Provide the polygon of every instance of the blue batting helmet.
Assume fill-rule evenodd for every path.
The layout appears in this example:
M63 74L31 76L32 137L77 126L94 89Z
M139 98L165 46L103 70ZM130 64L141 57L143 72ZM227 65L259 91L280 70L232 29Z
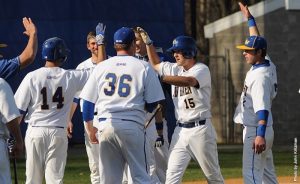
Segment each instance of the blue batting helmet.
M197 48L195 40L191 37L187 36L178 36L173 40L173 44L172 47L167 50L167 52L181 51L182 53L185 58L192 58L196 56L197 52Z
M67 47L63 39L56 37L55 37L47 39L43 44L42 49L42 58L48 61L56 61L62 59L63 61L61 62L65 62L67 60L67 56L70 51Z

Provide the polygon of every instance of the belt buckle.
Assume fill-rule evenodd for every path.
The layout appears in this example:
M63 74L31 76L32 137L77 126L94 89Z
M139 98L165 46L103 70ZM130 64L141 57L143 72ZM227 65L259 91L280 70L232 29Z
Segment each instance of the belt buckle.
M200 125L199 121L195 121L195 126L200 126Z

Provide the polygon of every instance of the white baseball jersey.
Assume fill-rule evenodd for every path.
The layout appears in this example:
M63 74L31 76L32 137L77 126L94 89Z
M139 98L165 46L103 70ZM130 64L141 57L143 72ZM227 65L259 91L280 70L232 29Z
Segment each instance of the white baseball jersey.
M245 79L243 91L238 105L235 112L234 118L234 122L243 124L246 126L258 126L258 123L256 113L261 110L268 110L269 114L267 124L267 126L273 126L273 120L271 110L272 101L275 97L277 93L277 79L276 68L274 64L269 60L268 62L260 65L256 65L251 67L247 74Z
M87 59L79 64L76 68L78 70L80 70L90 68L94 68L97 64L92 62L92 59L90 58L88 59ZM77 92L75 96L75 98L79 98L79 96L81 92L81 90ZM82 101L80 101L80 109L82 113Z
M147 62L142 61L132 56L114 56L98 64L95 68L91 76L82 91L80 97L97 105L95 107L98 111L98 117L111 119L110 118L131 120L143 124L145 121L145 116L146 114L144 109L145 103L152 103L164 99L163 91L155 72L154 71Z
M18 109L15 103L15 101L13 97L13 93L11 88L7 82L4 79L0 78L0 121L0 136L2 136L9 137L9 133L7 128L5 124L16 118L20 116L19 110Z
M9 137L9 133L5 123L7 123L16 118L20 116L20 114L18 108L17 108L13 97L13 93L10 87L7 83L6 81L1 78L0 79L0 122L0 172L0 183L12 183L11 181L10 168L8 152L6 141L6 137L7 139Z
M88 158L89 167L91 172L90 176L92 184L96 184L100 183L99 168L99 145L90 143L89 138L87 134L86 129L84 129L84 133L86 149L87 154ZM80 70L90 68L94 68L97 64L98 63L93 63L92 58L89 58L79 64L76 69ZM99 129L99 123L96 116L94 118L93 125ZM75 98L79 98L79 96L81 92L81 90L76 93ZM82 113L82 106L83 102L84 101L80 100L80 109ZM96 108L95 111L96 112L97 112Z
M183 67L177 65L177 63L164 62L160 64L160 72L159 70L160 75L185 76L189 76L193 77L197 80L200 85L200 88L190 87L179 87L172 84L172 96L175 108L175 112L176 118L180 123L188 122L192 121L196 119L206 119L211 117L210 107L211 85L211 81L210 72L207 66L201 63L197 63L191 68L186 72Z
M44 127L53 126L66 127L71 104L73 102L73 98L76 92L82 89L89 76L91 72L90 70L65 70L61 68L57 67L50 68L48 67L43 67L27 74L20 85L15 95L16 104L20 110L25 111L28 107L28 112L25 117L25 121L32 126L46 126Z

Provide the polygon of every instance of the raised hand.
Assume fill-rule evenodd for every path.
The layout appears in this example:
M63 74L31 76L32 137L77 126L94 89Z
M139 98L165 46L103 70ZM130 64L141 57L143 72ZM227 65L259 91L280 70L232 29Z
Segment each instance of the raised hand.
M143 40L146 45L151 45L153 42L150 38L148 34L143 28L139 27L137 27L137 30L138 32L141 36Z
M105 32L106 26L102 23L100 21L96 27L96 39L97 45L103 45L105 40Z

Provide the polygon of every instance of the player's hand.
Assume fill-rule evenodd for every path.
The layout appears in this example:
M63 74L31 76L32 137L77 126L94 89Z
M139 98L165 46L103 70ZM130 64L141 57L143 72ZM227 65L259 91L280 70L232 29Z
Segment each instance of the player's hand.
M106 26L102 23L100 21L96 27L96 39L97 45L103 45L105 41L105 32Z
M259 154L263 152L264 150L265 152L266 146L265 138L260 136L256 136L255 140L254 140L252 149L254 149L255 153Z
M96 127L94 127L91 129L93 130L88 133L89 139L92 144L98 144L99 143L97 137L96 137L98 130Z
M31 19L31 18L24 17L23 20L23 25L25 29L25 31L23 33L28 36L33 36L37 34L37 30L34 24Z
M143 42L147 45L151 45L153 42L150 38L148 34L143 28L139 27L137 27L137 30L140 35L141 35Z
M164 145L164 140L163 135L159 135L157 138L155 143L155 147L160 147Z
M253 17L252 16L249 10L247 5L243 5L240 1L238 4L239 4L241 12L242 12L246 19L247 18L248 20L249 17Z
M73 128L73 124L70 120L68 123L67 130L67 134L68 138L72 139L70 138L72 138Z

